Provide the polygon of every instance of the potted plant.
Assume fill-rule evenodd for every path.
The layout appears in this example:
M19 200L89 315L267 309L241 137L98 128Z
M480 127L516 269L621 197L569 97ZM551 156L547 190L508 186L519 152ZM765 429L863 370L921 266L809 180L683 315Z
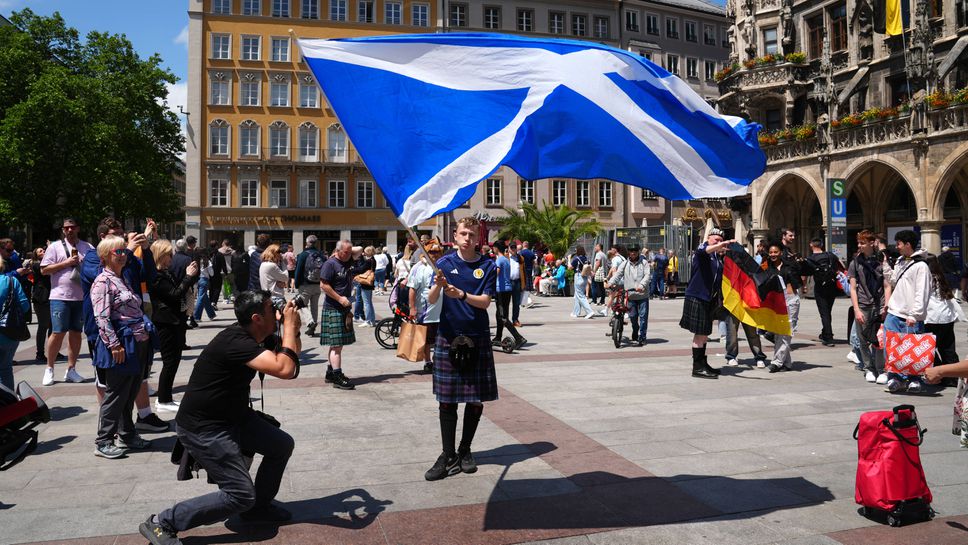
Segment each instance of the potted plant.
M764 132L758 135L758 140L761 146L772 146L778 144L778 140L772 133L768 132Z
M793 52L785 55L784 59L788 62L796 64L802 64L806 61L806 57L805 53L801 52Z
M794 132L796 140L801 141L806 140L812 138L816 135L816 126L812 124L804 124L794 129Z
M939 109L948 107L951 102L951 97L946 93L940 90L938 90L925 97L930 107L934 109Z
M860 119L866 122L876 121L880 119L880 109L876 108L870 108L860 113Z
M965 87L956 91L952 93L951 97L953 104L964 104L968 103L968 87Z
M785 128L777 131L774 135L780 140L789 140L795 137L793 130L790 128Z
M884 108L879 111L878 116L882 119L887 119L899 116L898 115L898 109L892 107L890 108Z
M757 63L755 59L749 59L751 60L744 61L743 66L747 69L751 69L755 67Z

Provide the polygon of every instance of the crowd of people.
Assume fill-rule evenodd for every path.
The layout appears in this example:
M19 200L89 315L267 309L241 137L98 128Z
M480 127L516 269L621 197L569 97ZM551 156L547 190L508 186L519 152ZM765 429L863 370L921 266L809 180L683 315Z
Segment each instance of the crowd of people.
M492 347L502 345L505 329L518 349L528 341L519 333L521 310L535 305L535 297L573 294L572 318L607 316L613 298L622 297L631 324L633 344L647 345L650 300L678 296L679 257L672 251L596 244L589 254L582 246L566 257L532 249L528 241L502 241L479 246L480 226L475 218L460 218L450 243L424 236L392 255L386 249L340 240L328 256L312 234L299 254L261 233L246 251L235 250L228 239L201 249L193 236L172 242L158 237L155 223L149 219L143 232L126 232L120 222L108 216L95 227L96 245L80 239L80 225L70 217L61 222L62 237L22 259L10 240L0 240L0 297L37 321L37 359L45 364L42 384L54 385L56 362L66 360L65 382L87 381L77 368L84 336L92 360L99 411L94 455L111 460L151 445L139 433L169 431L170 425L154 412L175 413L180 449L220 487L218 492L182 502L144 522L140 532L155 544L177 543L177 532L240 514L248 520L280 522L291 516L273 501L295 441L269 416L251 409L247 388L257 372L288 380L298 375L302 330L328 348L324 381L343 391L356 388L344 371L343 348L356 342L356 329L375 326L374 292L405 302L409 320L428 326L425 371L432 374L443 451L424 477L430 481L477 470L471 447L485 404L499 396ZM864 230L857 234L857 251L846 267L816 239L810 241L810 255L797 254L793 230L781 229L776 239L761 242L752 258L780 281L792 334L773 334L738 320L723 308L724 255L739 247L713 227L691 255L691 275L684 291L681 327L692 333L692 377L716 379L721 371L709 364L705 349L717 320L728 366L740 365L738 333L741 324L756 367L773 373L793 368L792 335L797 329L801 299L810 284L821 319L820 343L834 346L833 308L836 300L849 291L848 326L851 357L867 381L884 385L889 392L921 392L924 382L950 381L963 374L956 362L954 323L965 319L956 296L966 288L967 274L953 287L946 259L920 250L916 232L898 231L892 247L883 236ZM937 337L936 368L923 377L885 372L884 334L926 332ZM237 322L222 329L197 357L182 400L172 397L174 382L186 345L186 332L204 318L215 319L220 298L232 304ZM13 388L12 361L19 343L0 333L0 384ZM156 350L161 358L156 404L152 408L147 382ZM265 456L253 481L244 452ZM459 443L457 439L458 405L465 404ZM774 345L772 357L764 353L762 338ZM496 332L492 336L489 311L493 301ZM59 356L66 338L67 357Z

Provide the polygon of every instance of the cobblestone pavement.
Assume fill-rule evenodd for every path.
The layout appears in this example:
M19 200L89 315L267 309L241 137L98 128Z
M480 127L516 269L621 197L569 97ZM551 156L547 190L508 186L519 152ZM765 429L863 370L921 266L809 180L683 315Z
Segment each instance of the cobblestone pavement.
M605 318L571 320L571 299L539 297L536 307L521 310L522 332L531 342L517 354L496 354L500 400L486 405L474 450L481 470L430 483L422 477L440 451L437 409L428 375L376 344L371 329L358 330L358 343L344 350L345 372L358 383L355 391L337 391L322 382L325 353L314 339L306 339L303 374L296 381L266 380L264 409L278 418L297 443L278 499L296 514L293 522L278 528L245 525L237 519L182 534L185 544L220 543L502 544L534 542L562 544L815 544L968 543L968 475L964 452L950 433L953 388L915 396L892 395L865 381L846 358L846 298L835 304L837 347L827 348L818 343L819 319L814 301L804 300L794 354L796 372L770 374L752 367L747 347L741 342L741 366L724 368L719 381L690 378L689 335L678 327L682 299L652 301L647 347L612 347ZM214 490L202 479L177 483L169 457L173 434L154 434L152 449L109 461L92 456L97 413L92 384L58 384L38 390L48 399L55 420L41 428L38 452L0 476L0 543L143 543L136 525L173 502ZM939 517L930 522L895 530L859 516L853 499L856 447L851 435L861 411L888 409L900 403L915 403L922 424L930 430L920 451ZM176 399L203 344L232 320L229 310L189 333L187 350L176 383ZM15 377L39 385L44 367L25 361L33 355L32 343L22 345ZM722 363L722 343L708 344L711 363ZM385 297L376 297L378 314L389 315ZM957 326L961 353L965 354L965 325ZM92 377L86 361L77 368ZM66 364L57 364L58 380Z

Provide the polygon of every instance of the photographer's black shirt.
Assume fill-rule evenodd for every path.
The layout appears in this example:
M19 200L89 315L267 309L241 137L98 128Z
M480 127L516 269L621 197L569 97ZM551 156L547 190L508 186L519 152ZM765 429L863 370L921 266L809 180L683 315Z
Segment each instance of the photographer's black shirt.
M275 336L268 337L264 343L260 344L238 324L233 324L217 334L202 352L195 364L176 417L177 425L186 430L196 432L207 429L231 426L240 421L249 411L250 384L257 371L246 365L275 344Z

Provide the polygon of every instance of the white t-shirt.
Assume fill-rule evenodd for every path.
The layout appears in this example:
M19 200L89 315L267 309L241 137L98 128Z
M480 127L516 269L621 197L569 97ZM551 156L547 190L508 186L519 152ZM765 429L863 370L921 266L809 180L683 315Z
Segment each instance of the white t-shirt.
M383 253L379 253L374 256L377 270L384 270L389 262L387 255Z
M430 290L433 285L434 277L434 272L432 267L424 262L421 262L413 266L408 277L407 285L415 291L415 310L418 317L425 311L424 323L438 323L440 320L443 293L441 293L436 303L430 304L428 299Z

